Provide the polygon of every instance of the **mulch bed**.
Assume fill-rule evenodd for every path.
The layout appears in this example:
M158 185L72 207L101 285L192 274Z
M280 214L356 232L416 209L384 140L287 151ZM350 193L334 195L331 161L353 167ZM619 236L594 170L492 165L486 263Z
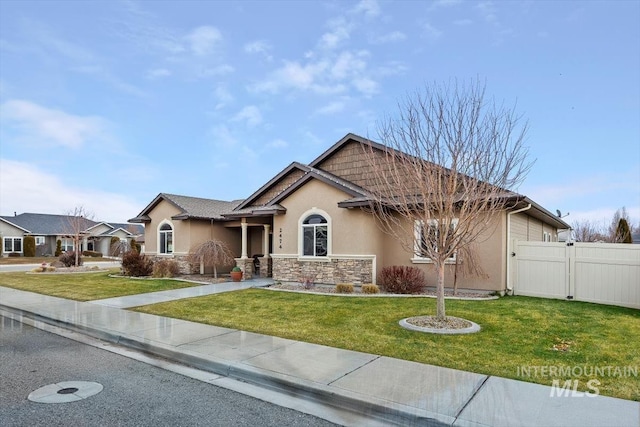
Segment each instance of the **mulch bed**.
M329 285L315 285L310 287L306 287L302 284L290 283L284 283L280 284L274 284L268 288L300 292L337 294L335 286ZM493 298L493 296L485 292L458 291L458 295L454 295L452 291L445 290L445 297L454 297L465 298L484 299ZM355 294L363 296L382 295L400 295L396 294L387 293L380 289L380 293L376 294L366 294L362 292L360 287L356 286L352 295ZM436 296L435 290L431 289L425 289L423 292L411 295ZM348 294L340 294L343 295L350 295Z

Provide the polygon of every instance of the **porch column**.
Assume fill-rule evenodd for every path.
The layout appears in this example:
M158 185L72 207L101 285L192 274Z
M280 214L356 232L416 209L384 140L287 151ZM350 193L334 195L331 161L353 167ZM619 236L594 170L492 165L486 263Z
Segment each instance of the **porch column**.
M242 239L241 254L241 258L245 259L248 258L247 249L247 231L248 225L245 218L243 218L241 224Z
M264 224L264 228L263 249L263 253L265 258L269 258L269 237L270 225L268 224Z

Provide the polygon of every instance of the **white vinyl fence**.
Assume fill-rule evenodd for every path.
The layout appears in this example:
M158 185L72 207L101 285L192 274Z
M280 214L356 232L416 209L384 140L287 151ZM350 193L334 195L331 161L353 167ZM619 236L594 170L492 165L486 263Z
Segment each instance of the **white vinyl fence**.
M516 241L514 247L515 256L511 258L513 273L513 289L515 295L568 299L635 308L640 309L640 245L599 243L581 243L577 242L572 244L540 242Z

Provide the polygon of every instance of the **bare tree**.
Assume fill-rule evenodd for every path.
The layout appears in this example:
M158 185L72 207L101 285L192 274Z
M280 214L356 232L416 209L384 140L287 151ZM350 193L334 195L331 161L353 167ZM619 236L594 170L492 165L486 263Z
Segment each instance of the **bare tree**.
M87 229L92 225L91 218L94 216L86 210L83 206L78 206L66 213L66 222L65 229L67 236L73 240L73 244L75 255L75 267L79 266L79 262L81 249L81 244L86 234Z
M484 270L478 257L478 251L476 245L472 244L461 248L456 254L455 261L454 272L453 291L454 295L457 295L458 276L466 277L473 276L483 278L487 278L489 277Z
M372 173L372 210L383 230L395 238L405 250L418 256L430 259L437 272L437 319L445 320L444 280L445 266L461 250L478 241L492 224L497 224L497 216L512 203L509 196L514 196L508 190L522 182L532 164L527 161L528 150L522 145L528 127L513 110L485 98L485 86L479 82L461 83L455 82L443 85L426 85L424 92L415 92L399 104L399 117L382 120L378 127L378 137L386 148L369 145L364 154Z
M188 258L192 264L200 264L200 274L204 274L204 267L208 265L212 265L214 269L214 277L217 278L217 265L228 265L234 262L233 253L223 241L214 239L203 242L191 249Z
M577 242L590 242L605 241L607 238L604 231L604 227L600 225L595 222L587 220L583 220L579 221L575 221L572 225L572 235L573 239Z

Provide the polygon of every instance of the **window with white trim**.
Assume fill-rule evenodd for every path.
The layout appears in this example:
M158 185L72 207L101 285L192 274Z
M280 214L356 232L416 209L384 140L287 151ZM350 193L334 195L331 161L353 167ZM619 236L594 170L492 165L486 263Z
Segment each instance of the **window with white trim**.
M329 241L329 232L328 221L324 216L317 213L310 214L302 222L301 228L302 238L302 256L325 257L328 255Z
M63 252L72 251L74 251L74 243L72 238L62 238L61 241L61 248Z
M21 253L23 252L22 248L23 238L21 237L3 237L3 252L8 253L14 252Z
M43 236L35 236L35 242L36 246L42 245L45 244L45 237Z
M545 231L544 233L543 231L543 241L546 242L551 242L551 233Z
M429 221L428 226L425 226L424 220L415 220L414 251L416 259L429 260L430 258L424 255L428 249L428 245L433 245L433 242L438 239L439 235L442 231L438 220L433 219ZM449 225L449 233L453 233L458 223L458 219L454 218ZM455 251L448 259L450 261L454 261L456 257ZM434 248L437 253L437 247Z
M170 223L162 223L159 228L159 237L158 241L159 243L158 252L162 254L173 254L173 229Z

